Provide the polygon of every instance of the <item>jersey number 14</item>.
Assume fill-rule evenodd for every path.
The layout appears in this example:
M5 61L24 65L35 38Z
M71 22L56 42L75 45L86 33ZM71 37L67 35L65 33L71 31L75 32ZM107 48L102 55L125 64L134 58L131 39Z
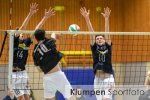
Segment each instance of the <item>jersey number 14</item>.
M17 55L18 58L22 59L23 57L23 50L18 50Z

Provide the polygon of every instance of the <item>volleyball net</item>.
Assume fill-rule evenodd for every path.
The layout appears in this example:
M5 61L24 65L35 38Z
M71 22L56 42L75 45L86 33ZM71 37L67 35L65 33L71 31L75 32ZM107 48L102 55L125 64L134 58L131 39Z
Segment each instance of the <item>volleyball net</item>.
M112 44L112 61L114 73L115 83L117 85L143 85L145 81L146 72L150 69L150 33L148 32L108 32L111 36ZM93 85L94 78L93 69L93 62L92 55L90 47L90 43L94 41L92 37L97 34L104 34L107 32L78 32L58 31L46 31L46 37L50 37L53 32L57 34L61 34L61 39L60 39L56 41L57 49L64 54L64 55L59 64L66 75L68 79L72 85ZM6 85L11 85L11 77L13 62L13 43L14 33L24 33L25 37L25 38L31 36L29 35L34 33L34 31L20 31L8 30L7 33L9 33L5 41L4 45L3 46L3 41L1 41L1 47L0 48L4 47L3 49L1 58L0 63L0 68L5 70L0 70L1 71L0 80L2 80L0 84L1 86L3 85L8 86ZM32 54L34 46L37 42L34 40L31 46L30 46L28 58L26 66L26 69L28 73L30 81L31 87L34 90L42 90L43 88L43 73L39 73L33 63ZM1 39L4 40L5 36L4 32L1 32ZM3 74L5 76L2 76L2 72ZM8 73L8 78L7 76Z
M0 91L3 91L7 89L8 83L8 61L9 63L8 57L5 56L9 56L8 53L9 50L7 49L9 48L8 45L8 35L6 31L0 31L0 39L1 37L0 46Z

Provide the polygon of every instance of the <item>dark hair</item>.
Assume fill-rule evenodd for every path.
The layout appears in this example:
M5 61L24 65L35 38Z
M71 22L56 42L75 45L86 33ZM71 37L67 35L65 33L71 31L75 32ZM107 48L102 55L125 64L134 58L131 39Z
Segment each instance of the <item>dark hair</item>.
M45 38L45 30L41 29L37 29L36 31L35 29L34 36L35 34L35 39L38 41L46 39Z
M96 37L100 36L104 37L105 36L101 34L97 34L96 36L95 34L95 40L96 38Z

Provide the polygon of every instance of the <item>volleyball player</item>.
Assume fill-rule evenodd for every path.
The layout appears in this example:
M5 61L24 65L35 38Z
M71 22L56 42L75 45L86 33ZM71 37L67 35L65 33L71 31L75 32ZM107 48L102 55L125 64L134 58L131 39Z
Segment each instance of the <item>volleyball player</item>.
M97 100L112 100L112 94L108 91L112 89L113 89L114 85L115 85L114 80L114 78L112 74L113 73L112 66L111 55L112 57L112 45L110 35L107 33L104 34L106 35L99 34L95 36L95 42L93 45L91 42L91 48L93 60L93 68L95 76L94 83L94 87L95 91L99 90L101 91L105 91L105 93L101 93L100 95L96 95ZM94 30L90 21L89 15L90 13L89 9L88 12L85 7L84 7L80 9L80 12L85 19L88 27L89 31L94 32ZM107 7L108 8L104 8L104 13L102 13L105 19L105 32L109 32L109 15L110 17L111 10Z
M150 71L148 71L146 77L145 81L145 85L147 89L147 91L143 94L145 95L141 95L139 98L139 100L150 100Z
M62 72L59 65L59 61L60 61L63 55L63 54L58 51L56 47L56 41L57 37L54 32L51 36L51 38L46 38L45 35L45 30L39 29L37 29L34 34L35 34L35 39L36 39L38 43L35 45L33 55L34 63L39 71L44 73L45 74L43 78L44 94L44 98L47 100L55 100L55 95L56 91L58 91L63 94L64 97L69 100L75 100L75 96L72 96L70 92L72 88L64 73L65 72Z
M25 67L28 54L28 48L32 42L30 38L25 39L23 38L23 34L15 34L14 41L14 51L13 64L12 81L12 88L14 91L14 93L18 100L29 100L30 91L27 86L28 84L28 76L26 70L25 72ZM31 17L36 13L38 9L37 8L38 5L35 2L33 5L33 2L30 6L30 11L28 15L25 19L20 28L19 29L19 30L23 30L27 28L26 27Z
M29 100L30 90L28 86L28 77L25 67L27 61L28 53L29 46L30 46L34 38L34 36L32 33L30 37L26 38L25 39L22 33L20 34L16 34L14 38L14 51L13 64L12 81L12 87L14 91L15 95L16 96L18 100ZM28 15L24 21L22 25L19 29L20 30L24 30L26 27L32 15L36 13L38 9L37 8L38 4L35 3L30 5L30 11ZM37 28L41 27L48 17L49 17L53 15L54 15L54 13L53 9L50 8L48 12L45 12L45 14L42 20L41 21L36 27Z

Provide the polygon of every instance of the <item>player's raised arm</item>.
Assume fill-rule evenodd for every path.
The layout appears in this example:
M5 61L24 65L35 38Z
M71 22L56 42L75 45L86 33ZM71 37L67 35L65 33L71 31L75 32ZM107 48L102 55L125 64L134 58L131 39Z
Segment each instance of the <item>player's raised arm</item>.
M85 19L86 21L86 23L90 32L94 32L94 30L91 23L90 18L89 19L90 10L88 10L84 7L80 9L80 12Z
M25 30L27 25L29 22L29 21L31 18L38 10L37 8L38 4L34 3L30 4L30 10L27 16L20 27L19 26L19 30ZM15 34L16 37L20 36L18 35L20 34Z
M41 21L39 23L36 27L35 30L41 28L48 18L55 15L55 13L54 9L50 7L48 11L45 9L45 14Z
M109 32L109 17L111 12L110 8L106 7L105 9L104 7L104 12L100 14L102 14L104 16L105 20L105 32ZM111 45L111 38L109 33L106 33L105 35L105 39L108 44Z
M90 32L94 32L94 30L91 23L89 16L90 14L90 10L88 10L84 7L83 6L80 10L81 15L83 16L85 20L88 27L88 29ZM95 35L94 37L94 35L90 35L90 40L91 46L94 42Z
M45 14L43 18L42 19L35 28L36 31L38 29L41 28L48 18L55 15L55 13L54 9L50 7L48 11L45 9ZM34 38L34 34L31 34L30 39L31 37L32 42Z
M27 16L20 27L19 26L19 30L25 30L27 25L29 22L29 21L34 14L38 11L37 7L39 5L37 3L34 3L30 4L30 10ZM19 36L19 34L16 34L16 36Z

